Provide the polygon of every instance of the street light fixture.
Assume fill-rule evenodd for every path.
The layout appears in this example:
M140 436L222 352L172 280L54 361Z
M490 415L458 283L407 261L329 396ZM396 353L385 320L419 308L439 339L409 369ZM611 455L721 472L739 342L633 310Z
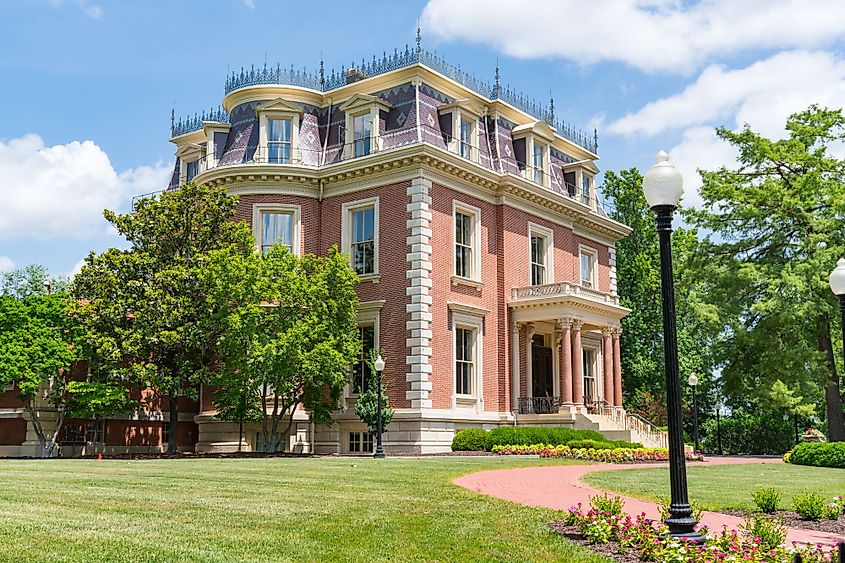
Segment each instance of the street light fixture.
M669 161L669 155L661 150L655 157L656 164L643 177L644 195L656 218L660 252L664 339L664 358L666 374L667 408L669 444L669 460L671 499L668 516L665 521L671 537L703 544L704 538L695 529L698 520L693 516L688 497L682 422L682 411L678 364L675 303L671 247L672 218L683 191L683 180L681 175Z
M835 269L831 273L829 279L830 288L837 297L839 302L842 323L843 341L843 357L845 357L845 258L840 258Z
M374 458L384 458L385 454L382 445L382 373L385 366L385 362L380 353L374 363L374 367L377 374L377 446L374 454Z
M698 415L697 399L696 390L699 381L697 375L691 374L688 379L688 383L692 390L693 408L694 436L695 452L697 453L701 451L700 441L699 436Z

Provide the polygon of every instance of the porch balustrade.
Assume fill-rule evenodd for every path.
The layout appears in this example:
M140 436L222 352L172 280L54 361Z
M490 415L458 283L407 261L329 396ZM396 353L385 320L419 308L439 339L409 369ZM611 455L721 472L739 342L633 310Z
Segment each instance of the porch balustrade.
M605 303L615 305L619 305L619 298L615 295L569 282L557 282L547 284L512 288L511 297L511 301L518 301L550 297L567 296L574 296L601 303Z

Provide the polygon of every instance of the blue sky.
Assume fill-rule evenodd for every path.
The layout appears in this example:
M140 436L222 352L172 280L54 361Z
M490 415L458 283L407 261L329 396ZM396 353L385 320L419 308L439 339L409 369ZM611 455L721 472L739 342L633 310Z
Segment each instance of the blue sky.
M490 82L498 59L503 81L544 103L554 96L557 116L583 129L598 128L602 170L650 166L654 153L665 148L686 177L688 204L697 204L695 170L733 162L733 152L712 135L716 124L736 128L747 122L770 136L782 135L784 117L815 102L834 107L845 107L845 3L838 0L708 0L697 2L674 0L553 1L549 0L448 0L376 2L327 1L311 3L252 0L113 2L89 0L35 0L4 4L4 33L0 41L0 103L5 110L0 126L0 166L4 206L0 204L0 270L37 262L59 275L70 273L89 250L100 251L121 242L101 219L102 208L127 209L132 195L161 189L173 163L173 146L168 142L171 107L179 117L219 105L227 70L263 63L316 67L322 54L329 69L412 43L418 22L422 25L423 45Z

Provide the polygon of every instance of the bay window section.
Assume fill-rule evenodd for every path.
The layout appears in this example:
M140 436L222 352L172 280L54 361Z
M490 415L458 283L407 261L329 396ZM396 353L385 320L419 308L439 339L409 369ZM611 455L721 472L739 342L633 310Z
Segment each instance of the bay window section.
M288 252L293 252L294 230L294 218L293 213L287 212L280 212L266 211L261 214L261 253L265 254L270 251L274 244L280 244L287 248Z

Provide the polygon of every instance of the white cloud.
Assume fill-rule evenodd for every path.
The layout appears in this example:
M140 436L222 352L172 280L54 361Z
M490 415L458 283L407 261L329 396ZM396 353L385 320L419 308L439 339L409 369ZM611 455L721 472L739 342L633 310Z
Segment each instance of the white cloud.
M67 278L71 280L81 271L81 269L85 264L85 258L80 259L66 275Z
M609 133L655 135L671 129L710 123L741 126L747 122L763 135L776 136L783 133L783 126L788 115L807 108L812 103L833 107L845 107L845 60L827 52L794 51L781 53L756 62L745 68L732 70L716 65L706 68L695 81L679 93L651 102L642 108L611 123L607 129Z
M580 0L524 0L517 2L510 0L429 0L422 13L422 24L426 32L446 40L466 40L490 45L512 56L523 58L556 57L582 64L592 64L604 61L622 62L646 71L665 71L686 73L723 55L758 48L778 49L813 48L829 45L845 36L845 2L839 0L702 0L694 3L678 0L598 0L591 2Z
M0 272L5 272L13 270L15 266L15 264L9 257L5 256L0 256Z
M698 170L716 170L722 166L735 164L738 153L735 147L717 137L712 127L702 126L685 130L681 143L670 150L670 160L681 173L684 180L684 194L682 200L683 206L700 208L704 205L699 190L702 184Z
M143 166L118 174L112 166L107 155L100 147L90 140L46 147L40 136L29 134L7 142L0 141L0 168L3 172L3 204L0 208L0 239L31 237L38 238L81 238L105 232L105 223L102 217L102 209L119 209L131 195L159 190L165 187L170 173L170 166L160 163L154 166Z
M94 4L84 5L83 8L84 12L90 17L94 19L101 19L103 16L103 12L102 8L98 5Z
M243 0L244 6L249 9L252 10L255 8L255 4L254 0Z

